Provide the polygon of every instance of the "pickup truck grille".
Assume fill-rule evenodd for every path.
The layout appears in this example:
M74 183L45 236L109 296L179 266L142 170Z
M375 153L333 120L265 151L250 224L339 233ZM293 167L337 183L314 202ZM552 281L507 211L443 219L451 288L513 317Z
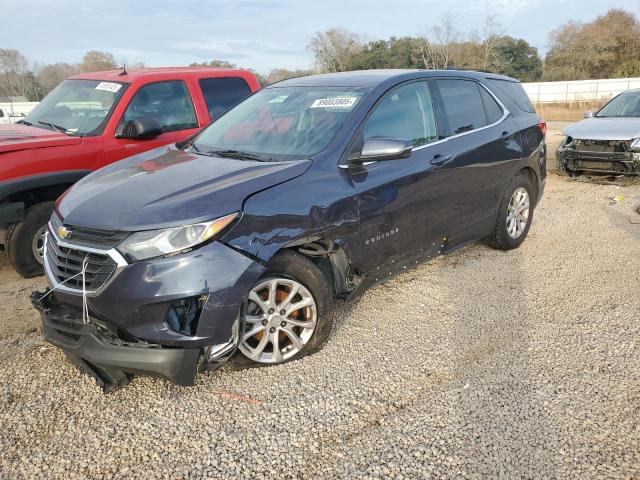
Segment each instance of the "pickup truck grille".
M87 291L94 291L101 288L118 267L116 263L108 254L91 253L79 249L62 246L57 244L55 236L50 234L47 241L46 259L50 273L58 283L66 282L63 284L68 288L82 290L83 286L83 280L81 275L83 262L87 259L85 274L85 287Z

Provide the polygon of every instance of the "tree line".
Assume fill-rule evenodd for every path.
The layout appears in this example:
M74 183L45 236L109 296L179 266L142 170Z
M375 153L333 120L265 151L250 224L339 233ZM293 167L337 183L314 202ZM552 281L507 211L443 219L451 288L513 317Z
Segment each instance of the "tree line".
M549 49L544 59L540 57L537 49L521 38L515 38L503 34L503 28L494 16L487 17L482 28L466 34L459 31L450 15L446 15L424 36L393 38L364 42L361 35L339 27L316 33L311 40L308 47L315 55L315 72L334 72L375 68L411 68L444 69L453 68L483 70L515 77L523 82L538 81L551 81L640 76L640 22L637 16L622 9L614 9L588 23L570 21L549 33Z
M640 20L636 15L623 9L613 9L587 23L571 21L550 32L548 36L549 48L543 60L537 50L524 39L505 35L503 27L494 16L487 17L480 29L464 33L458 29L452 16L447 14L426 34L417 36L395 37L367 41L361 34L339 27L316 33L311 39L307 47L314 57L314 68L298 70L274 68L266 76L255 73L261 84L265 85L289 78L311 74L378 68L476 69L512 76L524 82L535 81L551 81L608 78L640 77ZM76 73L115 69L121 67L123 62L117 62L111 53L96 51L88 51L78 64L60 63L48 64L30 63L22 53L13 49L0 49L0 96L22 96L37 102L63 80ZM192 66L236 67L227 60L213 60L205 63L193 63ZM142 68L145 64L137 63L129 68Z
M47 64L43 65L38 63L30 64L27 58L20 51L13 49L0 49L0 96L25 97L31 101L39 101L65 79L73 74L115 69L122 66L122 63L118 64L112 54L93 50L87 52L79 64L61 63ZM140 63L130 66L134 68L143 68L145 64Z

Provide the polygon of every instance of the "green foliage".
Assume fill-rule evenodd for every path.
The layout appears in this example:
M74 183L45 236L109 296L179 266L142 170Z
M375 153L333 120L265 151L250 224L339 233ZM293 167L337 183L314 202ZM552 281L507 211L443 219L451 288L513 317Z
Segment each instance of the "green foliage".
M617 78L630 78L640 77L640 59L626 61L619 65L613 72L612 77Z
M495 57L497 59L490 69L491 71L516 78L523 82L536 81L542 76L542 62L536 48L532 46L523 39L518 39L508 36L504 36L498 38Z
M422 67L416 59L415 55L418 39L409 37L398 38L392 37L388 40L378 40L367 43L360 51L353 55L348 63L348 70L359 70L389 68L418 68Z

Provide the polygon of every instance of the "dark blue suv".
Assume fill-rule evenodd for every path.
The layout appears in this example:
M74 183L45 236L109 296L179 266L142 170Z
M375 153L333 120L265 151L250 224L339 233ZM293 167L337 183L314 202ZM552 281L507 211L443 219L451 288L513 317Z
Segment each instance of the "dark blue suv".
M332 326L331 302L336 297L350 299L407 267L484 238L494 248L506 250L518 247L528 234L535 206L542 195L546 174L545 125L537 115L520 84L511 78L474 71L373 70L305 77L281 82L253 94L188 141L152 150L101 169L75 184L59 201L50 222L46 245L46 271L52 290L33 294L33 303L42 313L44 335L50 342L64 349L69 358L107 387L124 383L133 373L160 376L181 384L193 384L198 368L215 367L233 355L240 364L278 364L315 352L328 340ZM147 128L144 119L139 119L138 131Z

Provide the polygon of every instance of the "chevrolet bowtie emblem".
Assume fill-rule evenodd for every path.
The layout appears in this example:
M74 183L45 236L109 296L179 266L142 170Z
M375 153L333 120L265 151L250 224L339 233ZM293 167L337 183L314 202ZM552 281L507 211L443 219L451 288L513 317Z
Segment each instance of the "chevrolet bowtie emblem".
M57 229L57 233L58 237L62 239L66 239L70 237L71 235L71 231L64 226L59 226Z

